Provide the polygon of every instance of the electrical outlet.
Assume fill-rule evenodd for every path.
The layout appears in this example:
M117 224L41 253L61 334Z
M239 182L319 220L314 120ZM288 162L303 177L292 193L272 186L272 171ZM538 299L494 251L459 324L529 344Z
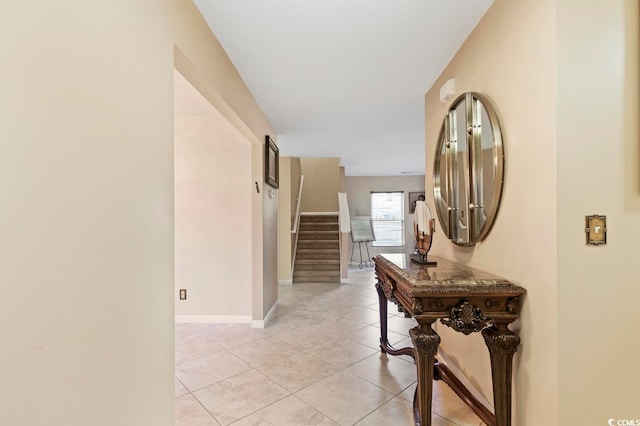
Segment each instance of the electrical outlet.
M186 300L187 298L187 290L185 289L180 289L179 292L179 299L182 300Z

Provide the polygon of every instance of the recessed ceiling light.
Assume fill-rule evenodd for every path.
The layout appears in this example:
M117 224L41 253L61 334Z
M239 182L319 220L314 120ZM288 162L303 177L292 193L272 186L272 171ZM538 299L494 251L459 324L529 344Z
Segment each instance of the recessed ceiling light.
M403 171L399 173L403 174L410 174L413 172L407 171Z

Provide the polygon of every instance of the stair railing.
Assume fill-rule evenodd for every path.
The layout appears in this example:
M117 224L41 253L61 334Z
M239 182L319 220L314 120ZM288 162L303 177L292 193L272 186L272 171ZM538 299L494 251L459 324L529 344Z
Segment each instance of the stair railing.
M293 249L292 252L292 259L291 268L292 278L294 272L298 240L298 234L300 221L302 192L303 188L304 176L300 174L300 181L295 213L294 220L291 231L291 241Z

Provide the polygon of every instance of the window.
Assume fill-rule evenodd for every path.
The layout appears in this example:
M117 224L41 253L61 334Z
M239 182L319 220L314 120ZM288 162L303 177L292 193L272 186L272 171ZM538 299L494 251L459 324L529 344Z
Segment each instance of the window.
M371 210L373 226L376 240L373 242L373 246L404 246L404 192L371 192Z

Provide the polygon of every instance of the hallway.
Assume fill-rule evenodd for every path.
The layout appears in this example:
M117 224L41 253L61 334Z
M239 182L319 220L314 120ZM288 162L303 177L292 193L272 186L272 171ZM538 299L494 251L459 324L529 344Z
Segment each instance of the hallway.
M389 425L412 424L412 402L416 381L415 367L409 357L392 357L381 353L378 347L379 331L378 306L373 269L351 269L349 284L300 284L279 286L279 304L272 320L265 329L252 329L246 324L176 324L176 373L175 384L176 426L243 425ZM434 382L433 426L478 426L484 423L441 382ZM389 305L389 341L397 347L412 345L407 332L416 322L398 315L394 306Z

